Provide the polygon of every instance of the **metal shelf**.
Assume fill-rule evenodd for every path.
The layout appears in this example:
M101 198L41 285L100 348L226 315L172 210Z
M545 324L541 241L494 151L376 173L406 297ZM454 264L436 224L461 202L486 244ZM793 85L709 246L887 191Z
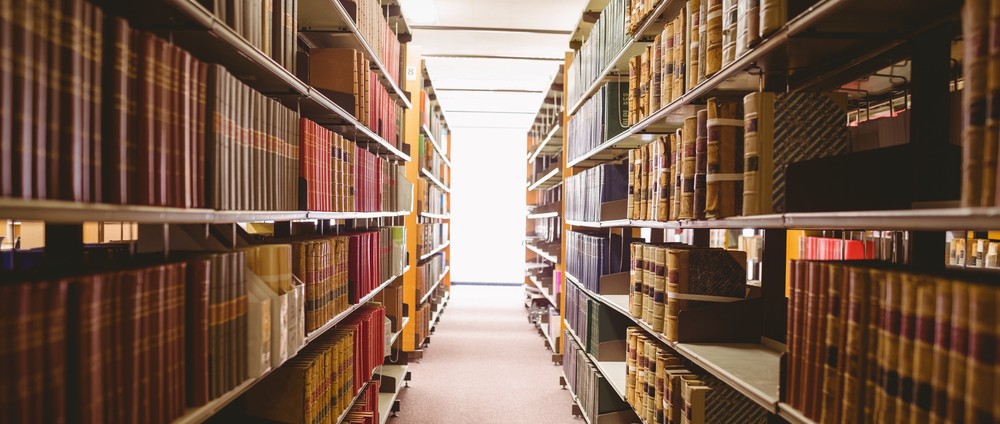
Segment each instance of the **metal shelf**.
M427 170L422 168L421 170L421 174L432 182L440 188L446 193L450 193L450 188L447 186L436 177Z
M560 139L563 137L555 137L561 129L561 126L557 124L553 128L546 136L533 150L529 155L527 161L530 165L541 153L554 153L562 149L562 143L549 146L550 141L554 139Z
M408 369L408 365L383 365L377 370L377 374L391 377L395 380L396 385L390 393L380 392L378 401L379 415L379 420L380 424L384 424L388 421L392 405L395 403L403 387L403 379Z
M780 352L761 344L743 343L679 343L667 340L663 334L654 330L649 324L632 316L628 311L628 296L603 296L593 292L583 286L573 275L566 273L564 277L592 298L608 306L624 316L662 343L671 347L679 354L749 398L772 413L777 411L778 397L778 388L780 384Z
M439 219L446 220L450 219L450 213L448 214L439 214L424 212L420 212L419 215L421 217L433 219Z
M540 291L542 296L552 305L558 307L559 303L557 299L550 294L548 292L546 288L542 286L538 280L533 276L528 276L529 279L535 287L537 289Z
M554 218L559 216L559 212L547 212L545 213L535 214L531 214L527 215L527 219L539 219Z
M401 89L398 84L391 76L378 54L360 32L359 28L343 5L339 0L300 0L298 10L299 36L310 48L339 47L348 47L362 52L371 63L371 70L377 74L379 79L395 102L405 109L412 109L408 94Z
M644 132L660 133L680 128L683 118L694 114L694 104L709 96L722 93L746 93L759 90L761 80L745 71L760 65L773 74L787 70L791 75L788 86L794 90L820 90L861 77L884 66L888 54L894 58L905 58L905 54L894 51L909 40L908 34L918 33L949 19L957 10L957 6L948 2L923 3L916 0L888 0L880 2L858 2L851 0L822 0L792 19L782 28L662 109L651 114L622 133L577 158L568 158L567 167L591 167L621 156L623 149L634 148L653 140L636 139ZM840 37L813 37L807 36L820 24L849 29ZM601 79L587 91L588 95L570 110L571 115L586 98L600 87ZM871 34L871 27L890 28L884 33ZM900 14L898 10L908 10L914 13Z
M783 402L779 402L778 407L778 415L789 423L794 424L816 424L815 422L804 415L799 411L788 404Z
M441 147L436 138L426 126L420 125L420 130L429 141L433 148L443 160L450 169L452 165L447 155Z
M588 416L584 407L577 396L574 392L572 387L568 384L568 380L563 372L563 381L567 381L566 388L570 394L573 401L577 405L583 419L586 424L592 424L592 422Z
M397 340L402 336L403 330L408 325L410 321L410 317L404 317L402 321L402 325L400 326L401 330L398 332L391 334L389 342L390 346L394 345Z
M425 254L420 256L419 259L421 261L425 260L442 251L450 245L451 241L450 240L435 248L431 251Z
M247 380L235 388L202 406L190 409L182 416L173 421L172 424L194 424L206 422L229 404L244 394L252 387L263 380L272 372L294 357L293 354L281 364L268 370L259 377ZM319 336L343 320L372 299L399 276L394 276L385 282L355 304L339 314L322 327L307 335L300 351ZM346 412L337 422L342 422ZM357 400L357 395L352 403ZM359 393L363 393L364 388Z
M527 191L532 191L538 189L546 189L554 187L562 182L562 171L561 167L557 166L545 175L533 183L528 184Z
M347 407L341 414L338 418L336 422L337 424L343 423L349 413L354 406L361 397L370 386L370 382L364 382L360 390L355 395L349 403Z
M808 230L859 229L929 231L970 230L1000 230L1000 207L950 208L876 211L793 213L728 218L719 220L657 222L653 221L618 220L595 222L567 220L567 224L578 227L597 228L627 227L663 229L741 229L745 228L766 229L801 229Z
M637 54L642 53L637 50L636 45L642 42L643 34L651 27L654 22L663 22L656 19L672 4L680 0L663 0L638 28L634 36L624 44L622 48L602 71L601 73L582 94L580 98L567 110L566 114L570 116L574 115L586 101L596 93L604 84L606 78L613 72L624 64L627 71L627 65L628 59Z
M444 278L450 271L450 266L445 268L445 269L438 278L436 282L429 288L427 292L420 300L418 304L422 304L429 300L432 295L439 285L443 282Z
M288 108L299 111L301 116L341 133L370 151L403 161L409 161L410 157L359 122L356 118L254 46L195 0L162 0L154 2L128 2L117 0L108 3L109 11L128 17L129 23L138 28L152 30L164 36L202 61L220 64L254 90L279 100Z
M529 243L526 243L526 247L533 252L537 254L543 258L555 264L559 262L557 256L553 256L544 251L537 247Z
M283 221L295 221L313 219L336 219L340 220L385 218L404 216L411 212L321 212L299 211L219 211L207 209L190 209L163 207L85 203L56 200L31 200L8 198L0 198L0 219L8 219L62 223L99 222L171 223L178 224Z

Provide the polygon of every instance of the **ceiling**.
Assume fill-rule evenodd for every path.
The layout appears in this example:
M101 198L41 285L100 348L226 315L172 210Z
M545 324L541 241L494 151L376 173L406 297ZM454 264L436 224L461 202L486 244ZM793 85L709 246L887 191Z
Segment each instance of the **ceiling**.
M569 38L579 21L587 0L411 0L412 7L432 7L437 14L433 22L410 22L413 38L411 46L417 48L425 58L426 67L450 128L502 128L529 129L568 49ZM407 0L400 0L406 13Z

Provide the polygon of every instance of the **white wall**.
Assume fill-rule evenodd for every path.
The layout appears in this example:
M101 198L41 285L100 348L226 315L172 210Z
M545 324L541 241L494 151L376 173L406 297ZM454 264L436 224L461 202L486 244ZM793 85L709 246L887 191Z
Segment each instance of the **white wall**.
M526 134L524 130L455 128L452 137L452 163L451 278L453 282L504 283L520 284L523 280L525 211Z

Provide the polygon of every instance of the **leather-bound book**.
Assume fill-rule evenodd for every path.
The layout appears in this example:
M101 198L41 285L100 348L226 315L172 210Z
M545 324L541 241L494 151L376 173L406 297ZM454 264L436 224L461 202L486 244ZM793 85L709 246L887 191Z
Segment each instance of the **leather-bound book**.
M637 214L636 209L637 204L635 200L636 181L638 176L638 170L635 164L636 156L638 152L635 148L628 151L627 167L628 165L628 180L626 212L628 219L636 219Z
M650 81L649 94L648 92L649 103L647 109L647 116L656 113L662 107L661 102L661 94L663 51L662 34L658 34L654 37L654 41L650 48L652 55L649 65Z
M647 144L640 148L641 167L640 180L640 203L639 220L648 220L649 218L650 180L650 173L651 153L650 146Z
M937 277L935 281L937 295L935 300L933 354L932 365L930 408L930 422L940 423L945 421L947 417L948 397L949 361L949 351L951 340L951 323L953 299L953 288L955 284L949 279Z
M664 136L660 136L656 142L659 146L659 155L656 157L658 162L656 179L657 183L657 189L655 194L657 209L656 215L653 219L663 222L669 220L671 201L670 194L672 186L672 177L673 169L672 162L674 143L674 135L670 134Z
M738 0L722 0L722 65L723 67L735 61L736 55L737 21L738 21Z
M847 274L846 267L841 264L830 264L827 270L829 281L827 327L824 345L827 356L823 367L824 377L822 392L823 397L820 418L822 422L839 422L844 378L842 373L846 350L846 342L847 304L849 299Z
M706 194L706 219L718 219L740 215L742 211L743 197L743 169L744 163L743 122L743 106L741 102L715 98L708 99L707 114L708 139L707 143Z
M724 13L723 4L723 0L706 0L707 5L706 26L705 74L706 78L712 76L721 69L723 60L723 17Z
M631 253L631 265L630 276L631 280L630 301L630 315L635 318L641 318L642 313L643 301L642 295L643 291L643 280L645 276L645 266L644 259L645 245L641 243L633 243L630 245Z
M683 139L683 131L679 128L674 132L671 163L671 195L670 220L678 220L680 215L680 209L682 193L682 185L683 147L682 141Z
M937 285L932 277L921 276L916 293L916 318L913 361L913 380L911 409L910 414L911 422L929 422L932 394L932 387L934 344L936 299L938 295L936 291ZM986 294L992 297L992 292Z
M964 48L962 65L965 78L965 87L963 91L963 163L962 206L982 206L983 178L983 162L988 91L989 55L988 41L990 10L990 0L970 0L965 2L962 12Z
M696 155L697 116L692 116L685 118L681 134L682 140L681 183L681 199L678 219L693 219L694 215L695 195L694 191L696 168Z
M210 262L206 260L197 260L189 263L187 267L186 308L186 323L185 335L187 342L186 356L187 406L196 407L205 404L210 400L209 391L209 340L208 336L210 297L210 283L211 273Z
M708 4L710 0L701 0L699 3L700 10L699 14L698 37L699 42L697 46L698 64L696 69L697 75L697 83L699 84L705 81L706 77L707 62L708 32Z
M654 280L653 287L653 294L651 297L652 302L651 325L654 331L663 332L663 325L665 321L666 284L667 276L667 249L661 246L657 246L653 248L653 270L652 275Z
M772 139L774 128L774 93L756 92L747 95L744 99L744 168L743 215L756 215L770 213L769 182L773 167L773 143Z
M878 365L880 372L876 394L877 413L873 419L883 422L895 422L898 394L898 382L900 358L900 346L902 303L902 277L900 273L892 272L885 272L884 297L881 313L882 324L879 331L879 357Z
M998 154L1000 154L1000 43L990 41L988 45L988 52L986 94L986 115L983 148L981 204L986 206L997 205L997 170ZM989 41L1000 35L1000 1L991 0L990 5L989 34Z
M674 22L674 43L673 54L674 84L671 93L671 101L675 101L685 93L686 87L692 87L687 84L687 78L686 80L688 62L686 58L689 40L687 33L687 26L690 20L687 11L690 10L690 3L687 8L680 11Z
M995 367L998 343L996 332L998 321L996 287L974 284L969 287L969 340L968 346L966 388L964 401L966 422L975 423L997 422L998 417L994 416L994 410L1000 387L993 386L997 380Z
M106 63L104 87L103 133L102 138L103 158L104 203L127 204L134 200L130 195L130 188L134 188L134 165L129 166L130 151L136 138L136 126L137 118L134 107L129 107L129 103L137 96L136 71L134 64L136 35L130 28L126 20L115 17L110 17L105 28L105 39L109 41L104 46Z
M708 143L707 110L702 109L697 112L697 123L695 145L695 162L693 207L692 218L697 220L701 220L705 219L706 198L706 177L708 158Z
M759 11L760 23L759 33L761 38L765 38L777 31L788 21L788 0L760 0L760 7Z
M701 57L699 54L700 32L700 26L703 22L701 11L701 0L688 0L687 5L688 16L690 21L686 47L687 49L687 56L686 85L689 89L695 87L700 82L698 69L699 71Z
M842 407L841 420L848 422L862 422L866 373L864 368L866 364L868 322L869 316L868 301L871 291L871 287L868 269L851 267L847 270L848 286L848 292L846 334L844 363L842 367L844 371L844 381L841 402Z
M864 378L862 412L864 419L871 420L874 415L875 394L878 375L877 363L878 341L878 330L881 320L879 312L879 300L884 297L884 281L881 270L870 269L870 276L871 288L866 302L868 313L866 336L866 349L864 359Z
M104 69L104 27L106 18L104 12L96 6L90 3L85 3L84 41L86 46L84 57L85 78L89 83L89 90L84 90L84 150L82 158L84 162L83 171L83 188L82 197L84 202L103 202L103 152L102 148L103 140L102 134L103 104L102 94L104 89L102 73Z
M660 40L661 44L660 49L661 54L660 69L660 107L666 107L672 100L672 92L674 84L674 52L675 32L674 27L676 18L665 25L660 35Z
M909 422L910 418L911 406L914 401L912 397L913 379L915 371L914 366L915 341L917 320L916 310L917 306L917 293L920 283L915 275L903 274L902 279L900 318L899 352L898 369L899 381L896 391L897 395L896 399L895 418L904 422Z
M667 276L665 318L666 322L665 335L670 340L678 340L678 317L681 310L700 307L715 302L729 302L744 298L746 289L746 257L744 252L734 251L727 251L723 249L703 249L671 248L667 251Z
M810 417L816 389L822 386L812 372L817 354L817 335L819 328L818 322L821 286L823 278L823 264L816 262L808 262L805 289L802 298L805 313L799 312L804 316L796 325L803 324L800 336L801 347L799 355L800 394L797 407Z

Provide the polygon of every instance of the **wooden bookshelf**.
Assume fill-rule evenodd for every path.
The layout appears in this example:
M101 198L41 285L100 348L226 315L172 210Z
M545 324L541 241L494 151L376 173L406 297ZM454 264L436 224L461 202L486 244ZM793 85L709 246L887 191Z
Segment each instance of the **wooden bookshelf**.
M344 47L354 49L363 53L366 59L371 62L371 70L377 74L380 82L385 86L391 97L403 108L410 109L412 105L407 94L399 86L389 73L387 65L382 62L377 53L361 33L357 25L343 5L339 0L298 0L299 38L311 48ZM401 77L403 72L398 72Z
M529 191L552 188L562 182L562 175L560 167L555 167L534 182L529 182L527 185Z
M269 96L280 99L285 106L300 111L301 116L341 133L371 151L402 161L409 161L410 156L388 142L360 122L353 116L317 90L304 82L238 34L224 22L211 13L195 0L157 0L153 2L130 2L123 0L109 0L110 9L123 14L140 28L146 28L166 34L176 44L207 63L217 63L222 65L252 88Z
M445 220L449 220L451 216L450 214L437 214L424 212L420 212L419 215L421 217L431 219Z
M402 365L382 365L376 372L379 376L391 378L395 384L391 387L381 386L378 400L379 420L380 424L385 424L389 419L392 407L395 403L404 386L404 378L408 371L408 365L404 364ZM385 383L385 378L382 383Z
M542 140L529 152L527 161L529 164L533 163L538 156L542 154L552 154L556 153L562 149L562 138L561 133L562 129L561 125L556 124Z
M526 244L527 249L533 252L541 257L546 260L553 263L559 263L558 257L547 252L529 243Z
M392 334L389 341L389 346L394 346L396 342L400 339L404 329L408 326L410 321L410 317L404 317L401 322L400 326L401 330Z
M426 169L421 169L422 176L426 178L440 188L446 193L450 193L450 188L441 181Z

